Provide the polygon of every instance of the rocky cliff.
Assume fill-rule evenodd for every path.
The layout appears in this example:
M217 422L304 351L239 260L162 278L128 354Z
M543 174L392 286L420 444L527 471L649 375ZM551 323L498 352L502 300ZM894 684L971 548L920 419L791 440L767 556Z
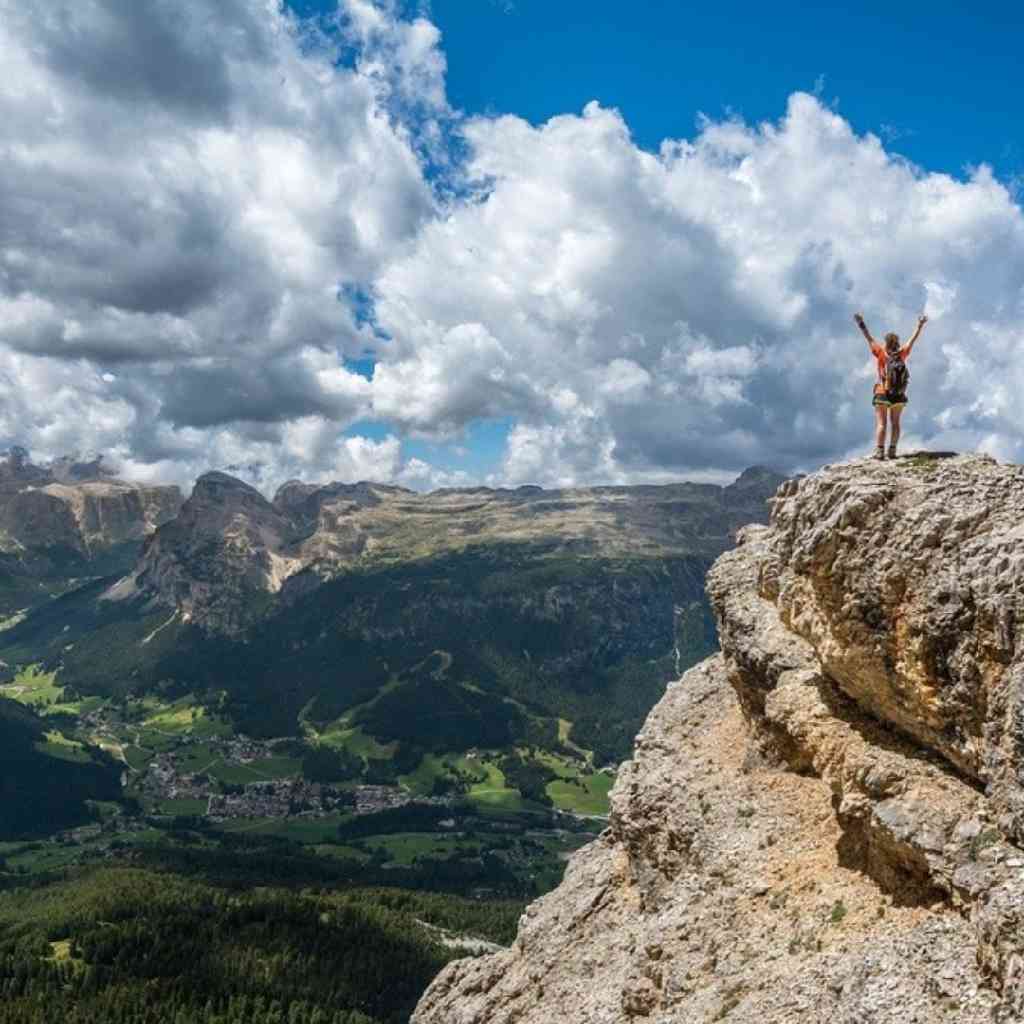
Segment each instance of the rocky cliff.
M882 463L858 460L781 486L768 527L749 527L708 576L723 649L672 684L637 736L634 759L618 774L608 830L571 860L562 886L527 909L510 950L450 965L426 991L413 1024L540 1024L551 1020L693 1022L1007 1022L1024 1020L1024 858L1021 805L1024 771L1024 470L974 455L943 459L920 456Z
M183 499L176 486L148 486L119 480L106 469L100 459L85 462L64 458L42 467L31 462L25 449L15 448L0 456L0 615L19 606L19 602L30 604L67 578L83 575L98 575L125 569L133 564L143 537L176 515Z

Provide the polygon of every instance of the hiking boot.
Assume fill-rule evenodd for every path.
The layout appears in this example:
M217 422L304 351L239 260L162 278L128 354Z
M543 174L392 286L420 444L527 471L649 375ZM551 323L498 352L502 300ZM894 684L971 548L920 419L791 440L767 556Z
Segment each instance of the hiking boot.
M874 460L884 460L885 454L883 447L879 446L875 450L873 457Z
M895 445L890 445L888 449L888 460L895 460L897 457L897 451Z

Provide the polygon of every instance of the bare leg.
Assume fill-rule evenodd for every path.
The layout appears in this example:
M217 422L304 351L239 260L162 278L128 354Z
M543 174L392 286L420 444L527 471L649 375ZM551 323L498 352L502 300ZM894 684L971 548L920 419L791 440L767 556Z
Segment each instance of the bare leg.
M892 430L889 431L889 442L894 448L899 442L899 419L903 414L903 409L891 409L889 412L889 417L892 422Z
M894 453L900 438L901 430L901 417L903 410L902 408L890 408L890 415L891 426L890 435L890 453Z
M885 406L874 406L875 419L876 423L875 440L877 450L885 447L888 408Z

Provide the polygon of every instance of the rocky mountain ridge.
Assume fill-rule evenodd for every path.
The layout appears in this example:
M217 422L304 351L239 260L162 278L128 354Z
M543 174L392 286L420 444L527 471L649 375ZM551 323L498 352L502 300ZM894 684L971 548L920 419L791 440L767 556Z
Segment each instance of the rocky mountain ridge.
M177 515L148 537L138 561L122 576L97 580L32 613L0 635L0 658L12 664L41 663L81 694L144 693L153 688L202 695L249 735L279 736L355 714L380 742L402 742L405 762L443 741L458 752L503 734L509 747L529 738L556 750L565 730L601 764L623 760L637 729L669 678L715 649L714 627L704 588L706 571L744 523L767 519L767 500L783 478L755 467L727 487L699 484L545 490L541 488L441 490L427 495L372 483L312 485L289 481L272 500L226 473L204 473ZM450 659L443 686L419 687L414 668L437 650ZM368 708L388 688L387 715Z
M1024 573L1024 469L974 455L937 460L923 455L883 464L860 460L783 484L774 502L770 527L750 526L708 575L723 650L672 684L637 736L634 758L618 773L607 832L572 858L563 885L528 908L509 951L448 966L420 1001L413 1024L535 1024L562 1017L580 1022L842 1022L848 1024L1016 1022L1024 1019L1024 861L1020 807L1024 762Z
M104 574L131 566L143 538L176 515L183 499L177 486L151 486L120 480L107 469L100 458L87 461L65 458L43 466L32 463L26 450L15 447L0 457L0 612L15 610L21 601L29 604L48 595L50 589L75 576Z
M213 632L237 636L276 604L288 602L345 573L494 547L543 548L544 557L620 559L686 554L711 559L731 543L731 533L746 521L763 517L763 499L783 478L769 470L752 467L727 487L686 483L662 486L581 488L549 491L538 487L446 489L426 494L374 483L312 485L290 480L269 500L241 480L217 471L202 475L178 515L155 531L130 577L108 591L109 600L144 597Z

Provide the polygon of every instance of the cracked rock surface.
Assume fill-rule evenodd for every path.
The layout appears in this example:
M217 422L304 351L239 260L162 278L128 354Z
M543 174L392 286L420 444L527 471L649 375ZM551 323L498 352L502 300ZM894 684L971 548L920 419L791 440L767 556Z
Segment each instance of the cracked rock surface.
M413 1017L414 1024L536 1024L552 1022L845 1022L849 1023L1024 1021L1024 746L1024 622L1024 471L977 455L942 459L920 456L889 463L854 461L784 485L773 503L772 525L743 530L738 548L720 558L707 583L719 623L722 653L686 673L653 709L613 790L610 824L601 838L573 856L561 886L529 907L510 950L450 964L428 989Z

